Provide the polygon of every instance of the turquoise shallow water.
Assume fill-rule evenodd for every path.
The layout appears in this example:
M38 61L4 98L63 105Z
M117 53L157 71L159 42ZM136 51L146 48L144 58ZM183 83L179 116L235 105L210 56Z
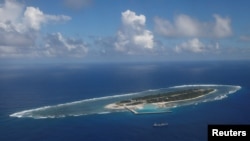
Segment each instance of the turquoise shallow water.
M158 113L171 112L171 108L159 108L155 105L151 104L147 104L141 109L136 109L135 111L139 114L154 114Z

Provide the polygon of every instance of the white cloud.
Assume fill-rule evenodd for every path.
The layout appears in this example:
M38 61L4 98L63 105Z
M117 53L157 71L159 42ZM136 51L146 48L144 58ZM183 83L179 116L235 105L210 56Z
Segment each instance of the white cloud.
M228 18L223 18L216 14L214 16L215 20L215 24L213 28L213 34L217 37L226 37L232 34L231 24L230 26L231 20Z
M0 30L0 45L8 47L7 46L26 47L24 46L28 47L34 45L36 37L36 34L34 33L29 32L25 33L25 34L14 31L7 32L2 30Z
M6 47L7 46L0 46L0 57L13 57L14 56L15 58L17 53L18 55L18 50L14 47L10 46Z
M44 55L52 57L84 57L88 51L88 49L86 45L81 39L70 38L62 37L64 36L60 33L53 33L55 34L51 34L47 35L44 42L46 43L45 48L44 52L43 50Z
M39 32L42 25L47 24L53 22L60 22L70 20L70 16L60 15L51 15L43 13L39 8L31 7L26 7L22 4L14 0L5 0L4 3L0 4L0 51L0 56L4 56L8 57L15 56L28 56L33 55L40 50L36 50L37 44L36 46L36 41L39 36Z
M72 19L68 16L62 15L54 16L56 15L48 15L43 13L39 8L31 7L27 7L24 13L24 19L25 23L28 27L33 29L36 30L40 30L41 25L46 23L56 21L56 22L61 21L66 21Z
M145 31L141 34L139 35L134 35L134 36L133 40L136 45L139 46L149 49L152 49L154 45L153 36L151 32L147 30L143 30Z
M205 46L201 41L200 42L198 38L193 38L195 39L188 40L188 41L176 46L175 50L176 52L180 52L184 50L196 53L203 52L205 48Z
M155 28L156 32L164 36L169 37L181 37L179 36L188 37L209 37L220 38L227 37L231 35L232 35L231 22L231 21L228 17L224 18L216 14L213 16L215 20L214 22L202 22L198 20L187 15L181 14L177 16L176 16L172 24L169 20L168 20L157 17L155 19Z
M12 31L22 32L26 32L30 30L30 29L39 30L42 24L48 23L51 22L59 22L66 21L72 19L68 16L62 15L54 15L44 14L39 8L31 7L26 7L26 8L21 4L13 0L5 0L5 2L1 5L0 6L0 29L2 29L7 32Z
M201 25L197 20L193 19L186 15L178 15L180 16L176 17L175 21L175 25L177 34L183 34L185 36L196 36L201 34L201 30L199 30L201 27Z
M146 17L143 15L136 15L136 13L132 11L128 10L122 13L122 21L123 25L131 28L134 30L141 31L139 30L143 30L141 29L144 28L146 20Z
M27 7L24 13L24 16L25 24L27 24L27 26L33 29L38 30L40 29L41 24L46 23L46 18L43 13L42 11L41 11L37 8L31 7Z
M209 52L215 52L215 53L219 50L219 46L220 46L218 42L216 42L212 44L206 44L202 42L197 38L192 38L194 39L191 39L176 46L174 50L178 53L183 52L200 53L211 51Z
M0 5L0 29L7 31L19 31L19 29L22 23L21 22L22 19L21 18L24 6L21 4L11 0L5 0L5 3L1 4Z
M136 15L136 13L132 11L128 10L124 12L122 12L122 28L117 32L116 41L114 44L116 50L119 51L124 52L129 54L133 54L139 52L137 51L149 50L154 48L154 37L151 31L150 31L145 28L146 18L144 15Z

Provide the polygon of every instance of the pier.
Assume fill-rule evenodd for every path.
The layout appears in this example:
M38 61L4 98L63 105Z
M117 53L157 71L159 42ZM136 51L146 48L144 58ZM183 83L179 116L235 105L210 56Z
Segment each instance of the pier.
M157 111L159 112L155 111L157 112L137 112L137 114L156 114L167 113L171 113L173 111Z
M138 112L131 108L128 108L126 105L125 108L130 111L134 114L138 114Z
M168 113L173 112L171 111L163 111L149 112L138 112L135 110L126 106L124 106L125 108L126 109L134 114L138 115L143 114L155 114Z

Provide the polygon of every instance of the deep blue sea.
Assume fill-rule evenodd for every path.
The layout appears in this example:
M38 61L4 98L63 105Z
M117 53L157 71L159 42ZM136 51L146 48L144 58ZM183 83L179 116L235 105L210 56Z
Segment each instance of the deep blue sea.
M250 61L207 61L205 62L181 62L139 63L52 63L26 64L2 63L0 69L0 141L103 141L136 141L140 140L147 141L207 141L207 124L250 124ZM81 116L70 116L62 118L50 118L42 119L10 117L10 115L16 112L47 106L100 97L132 93L155 89L172 87L182 85L192 85L195 84L208 84L231 85L237 85L242 87L240 90L224 99L192 105L174 108L171 113L153 114L135 115L130 112L120 112L105 114L96 114ZM157 128L151 126L156 122L167 122L168 126Z

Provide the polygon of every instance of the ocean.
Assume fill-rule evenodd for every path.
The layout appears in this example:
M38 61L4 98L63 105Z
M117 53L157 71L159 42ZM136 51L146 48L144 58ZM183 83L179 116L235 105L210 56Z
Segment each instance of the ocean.
M83 141L98 141L102 140L109 141L136 141L140 140L149 141L203 141L207 140L207 124L250 124L250 111L249 107L250 99L250 61L207 61L203 62L173 62L123 63L52 63L26 64L2 63L0 69L0 141L10 141L14 140L23 141ZM234 85L241 86L241 89L235 93L229 95L225 98L218 100L178 107L173 109L171 113L151 114L135 115L130 112L101 113L77 116L68 116L57 118L53 117L39 119L27 117L11 117L10 115L14 113L46 106L50 106L88 99L118 95L130 94L145 91L176 86L189 85L200 85L198 84L229 85ZM167 122L168 126L161 127L157 128L152 126L155 122ZM63 112L68 109L62 109Z

